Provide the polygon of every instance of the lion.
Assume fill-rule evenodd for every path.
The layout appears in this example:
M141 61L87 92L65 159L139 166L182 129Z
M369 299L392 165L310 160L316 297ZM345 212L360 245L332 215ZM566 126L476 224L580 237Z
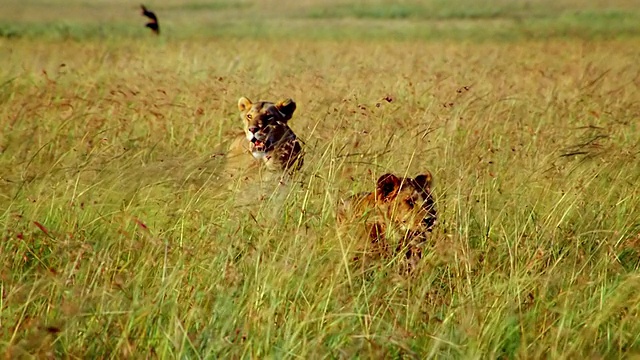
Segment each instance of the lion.
M263 168L272 173L285 173L290 174L302 168L304 155L301 142L288 124L296 108L296 103L291 99L282 100L276 103L265 101L252 102L247 97L241 97L238 101L238 107L244 127L243 133L238 134L230 146L226 156L227 160L226 173L233 176L242 171L259 171Z
M350 197L339 204L337 214L338 224L342 227L349 226L355 230L357 241L366 240L357 245L358 251L365 258L383 258L395 255L403 251L407 260L414 262L422 256L420 245L427 240L427 235L431 233L436 223L437 217L434 198L431 191L433 179L431 173L427 172L414 178L403 178L390 173L379 176L375 191L357 194ZM357 256L353 260L357 260L361 257Z

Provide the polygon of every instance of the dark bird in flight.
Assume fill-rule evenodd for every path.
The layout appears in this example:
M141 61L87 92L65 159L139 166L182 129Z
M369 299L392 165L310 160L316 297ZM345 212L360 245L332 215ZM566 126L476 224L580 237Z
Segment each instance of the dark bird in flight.
M160 31L159 23L157 18L155 14L147 9L144 5L141 5L142 13L143 16L148 17L149 21L145 26L149 28L157 35L159 35Z

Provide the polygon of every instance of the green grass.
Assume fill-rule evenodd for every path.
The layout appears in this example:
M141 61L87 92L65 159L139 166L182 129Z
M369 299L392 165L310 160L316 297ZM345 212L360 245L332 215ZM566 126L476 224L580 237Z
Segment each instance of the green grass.
M133 16L102 36L87 35L92 26L78 22L78 36L39 35L0 39L0 249L0 351L9 357L136 358L300 357L363 358L621 358L640 354L640 166L638 38L631 33L584 37L570 34L542 41L519 36L505 39L487 29L485 41L458 31L460 42L413 36L412 19L292 19L285 29L325 23L316 33L288 34L269 19L255 41L249 37L256 28L235 34L242 21L217 40L196 32L152 38ZM336 202L352 192L371 190L378 175L389 172L414 176L426 170L434 173L439 223L414 274L402 276L399 258L378 262L373 271L362 274L350 266L351 248L362 239L336 230ZM291 184L270 198L269 187L253 190L250 184L230 184L217 178L229 136L240 129L236 103L240 96L273 100L290 96L299 104L291 125L305 142L307 155L302 173ZM265 7L264 11L306 14L318 4L306 7ZM594 8L594 16L620 23L626 17ZM373 21L383 28L341 37L345 29L362 29ZM594 30L599 23L574 15L578 25ZM563 28L550 16L528 21L550 21L549 33ZM255 11L258 4L232 11Z
M527 13L528 7L523 3L511 3L505 2L496 6L487 3L458 1L457 3L433 2L418 2L412 3L400 2L363 4L351 3L338 4L331 6L318 5L309 11L308 16L312 18L345 18L396 19L450 20L459 19L492 19L506 17L522 17L525 13L527 17L539 16L543 9L536 9L541 12Z
M217 11L231 9L240 9L251 6L250 2L240 1L209 1L205 2L203 1L201 2L188 2L172 4L165 6L161 5L153 8L159 11L176 11L182 10L198 12L205 11Z
M342 39L365 40L425 40L516 41L555 38L586 39L634 37L639 35L640 9L629 0L618 0L604 4L596 2L586 4L572 0L517 2L507 0L485 1L458 0L454 1L372 1L364 3L345 1L315 2L237 1L192 2L181 0L173 0L160 4L146 3L157 14L160 20L163 37L171 39L260 39L337 40ZM0 37L15 38L82 39L118 39L148 36L148 29L144 28L145 19L140 16L137 5L119 1L89 3L76 0L59 7L56 2L31 1L0 3L6 10L0 16Z

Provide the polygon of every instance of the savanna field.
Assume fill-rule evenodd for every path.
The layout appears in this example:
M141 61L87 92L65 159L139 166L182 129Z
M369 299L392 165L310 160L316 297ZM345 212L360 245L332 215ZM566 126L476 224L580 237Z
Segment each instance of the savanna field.
M633 358L640 353L640 6L635 1L436 1L203 1L171 0L145 4L158 15L161 31L158 37L145 28L138 4L125 1L0 0L0 353L7 358L401 358L484 359L507 358ZM427 171L433 173L438 222L414 271L403 273L400 257L381 259L371 271L357 272L350 264L352 244L364 239L337 230L337 202L353 193L373 190L377 178L386 172L412 177ZM242 95L254 100L294 99L298 107L289 125L304 142L305 162L301 172L276 195L256 196L256 184L219 178L230 137L243 130L236 102Z

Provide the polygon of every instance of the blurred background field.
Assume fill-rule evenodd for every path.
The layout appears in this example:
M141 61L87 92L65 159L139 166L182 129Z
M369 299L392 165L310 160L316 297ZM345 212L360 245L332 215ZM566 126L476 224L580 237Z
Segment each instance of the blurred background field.
M224 0L202 1L170 0L145 4L158 13L166 38L222 37L241 38L270 38L331 39L344 38L357 39L376 38L401 39L457 39L480 40L497 39L510 40L567 36L583 38L602 37L606 38L637 35L640 12L638 2L631 0L594 1L562 0L490 0L364 1L295 1L291 0L279 1ZM1 0L0 34L6 37L39 36L58 38L104 38L124 36L146 36L145 29L139 27L140 17L137 3L123 0L71 1L31 0L22 1Z
M639 10L635 1L322 1L162 2L145 4L159 16L162 32L158 38L145 28L138 4L126 1L0 1L0 352L8 358L414 358L622 358L640 355L640 33ZM349 266L350 250L359 239L337 232L334 216L337 200L354 192L371 190L377 176L387 172L414 176L426 170L433 172L440 220L414 275L402 275L400 258L382 260L373 271L363 274ZM251 193L251 184L234 183L234 192L217 176L229 136L241 130L236 103L239 96L270 100L292 97L299 106L290 125L305 143L305 166L283 197L239 205L238 196Z

